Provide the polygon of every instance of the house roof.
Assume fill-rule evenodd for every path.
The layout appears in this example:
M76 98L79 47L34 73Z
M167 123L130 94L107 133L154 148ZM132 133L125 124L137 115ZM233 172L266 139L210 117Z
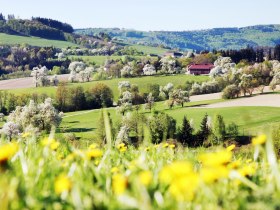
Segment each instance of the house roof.
M192 64L194 65L190 65L189 68L191 70L202 70L207 69L205 70L210 70L215 67L214 66L213 64Z

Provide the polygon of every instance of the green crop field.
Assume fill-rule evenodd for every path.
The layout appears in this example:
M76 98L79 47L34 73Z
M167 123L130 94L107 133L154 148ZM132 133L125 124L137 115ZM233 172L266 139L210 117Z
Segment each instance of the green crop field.
M2 33L0 33L0 44L3 45L9 45L24 44L28 44L28 45L44 47L47 46L53 46L59 48L76 47L79 45L76 45L76 44L64 41L52 40L44 39L36 37L28 37L22 36L10 35Z
M279 108L271 107L238 107L216 108L199 108L199 105L211 104L223 101L222 98L218 100L214 100L195 102L186 103L184 108L176 107L170 110L164 102L160 102L156 103L155 109L159 111L163 111L171 116L177 120L177 126L181 124L184 115L186 115L189 119L193 119L193 122L196 129L198 129L202 118L206 113L213 118L217 113L223 116L226 124L233 122L237 124L239 127L240 134L257 134L268 129L272 126L280 123L280 112ZM94 135L100 116L100 110L92 110L88 111L83 111L77 112L67 113L63 120L61 127L63 132L72 132L82 139L86 140L90 140ZM121 115L117 113L115 108L108 109L114 123L115 122L121 119ZM150 113L148 111L143 111L147 117Z
M137 84L140 92L144 92L146 91L149 84L158 84L162 86L163 86L170 82L174 84L175 87L179 85L185 84L187 80L188 81L203 82L209 80L209 76L199 76L187 75L179 74L181 75L161 76L149 76L134 78L124 78L108 80L98 81L94 81L86 83L74 83L67 85L70 87L81 86L86 89L91 87L97 83L103 83L107 85L113 90L114 98L116 101L117 99L119 94L118 87L118 83L121 81L130 81L131 84ZM36 88L34 88L16 89L8 91L16 94L27 93L45 93L51 96L55 94L56 90L56 87L40 87Z

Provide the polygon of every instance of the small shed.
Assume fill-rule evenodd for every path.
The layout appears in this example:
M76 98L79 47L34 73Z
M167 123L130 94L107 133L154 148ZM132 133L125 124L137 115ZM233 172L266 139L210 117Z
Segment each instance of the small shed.
M205 74L209 74L212 68L213 70L214 66L213 64L193 64L189 66L188 69L190 73L190 74L199 75Z

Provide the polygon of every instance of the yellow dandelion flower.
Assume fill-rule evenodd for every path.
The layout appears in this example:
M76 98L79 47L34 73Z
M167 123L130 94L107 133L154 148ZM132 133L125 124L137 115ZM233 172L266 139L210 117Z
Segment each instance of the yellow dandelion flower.
M252 176L256 173L257 165L255 163L251 163L253 164L246 165L238 170L239 174L245 177L248 176Z
M59 195L63 193L64 192L68 192L70 191L72 187L72 183L70 179L65 175L62 174L58 176L55 181L54 185L56 194L60 194Z
M232 169L236 169L240 167L242 164L242 160L240 159L237 160L232 162L228 165L228 168Z
M181 177L173 181L170 186L169 189L170 194L178 201L190 201L194 199L195 193L199 185L199 179L196 173L191 173L187 176Z
M206 167L201 169L200 173L202 180L206 183L212 183L219 180L219 179L226 178L229 176L229 169L223 166L218 166L216 167Z
M172 181L177 179L181 177L187 176L193 172L192 167L192 166L189 162L183 161L176 161L171 164L164 167L162 169L159 174L159 181L165 184L170 184Z
M59 148L60 143L56 141L55 141L50 144L50 148L53 150L57 150L58 146Z
M54 139L45 138L41 141L41 145L47 147L51 148L53 150L57 150L57 149L59 146L61 144Z
M119 149L119 150L127 145L123 144L125 143L121 143L117 145L117 149Z
M228 151L231 151L235 149L236 145L233 144L229 146L225 149Z
M99 149L92 149L86 152L86 156L90 159L98 158L102 156L103 154L103 152Z
M95 143L94 143L90 145L89 148L90 149L94 149L98 148L98 145Z
M114 167L111 169L111 173L118 173L119 172L119 168L118 167Z
M247 158L246 163L251 163L252 161L252 159L248 159Z
M10 144L6 144L2 146L0 146L0 165L3 164L4 164L15 155L19 148L18 144L14 143L8 143Z
M174 144L170 144L169 147L169 148L174 149L175 147L175 145Z
M170 144L166 143L163 145L163 148L167 148L169 145Z
M232 157L232 153L228 151L224 150L214 153L208 153L202 154L199 156L199 160L201 161L204 166L213 166L226 165L231 161Z
M117 145L117 149L121 152L125 152L127 150L127 146L123 143L121 143Z
M118 150L121 152L125 152L127 149L127 147L123 147Z
M26 132L21 135L23 137L21 138L26 138L31 136L31 133L30 132Z
M112 178L112 186L113 192L118 195L119 195L123 194L127 187L128 183L127 178L123 175L119 174L115 174Z
M259 135L259 136L252 139L252 144L255 145L261 145L265 143L267 139L266 135L262 134L263 135Z
M140 171L139 177L140 181L143 185L148 186L152 181L152 177L153 179L152 173L149 171L142 171L141 173Z

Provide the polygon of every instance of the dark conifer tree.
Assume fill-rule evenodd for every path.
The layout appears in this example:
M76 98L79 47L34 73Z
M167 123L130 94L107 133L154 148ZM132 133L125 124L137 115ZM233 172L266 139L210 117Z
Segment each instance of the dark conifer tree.
M178 134L178 138L179 142L180 142L184 145L192 146L194 145L193 138L193 129L190 124L190 123L187 118L188 117L184 116L182 124L182 126L179 130Z

